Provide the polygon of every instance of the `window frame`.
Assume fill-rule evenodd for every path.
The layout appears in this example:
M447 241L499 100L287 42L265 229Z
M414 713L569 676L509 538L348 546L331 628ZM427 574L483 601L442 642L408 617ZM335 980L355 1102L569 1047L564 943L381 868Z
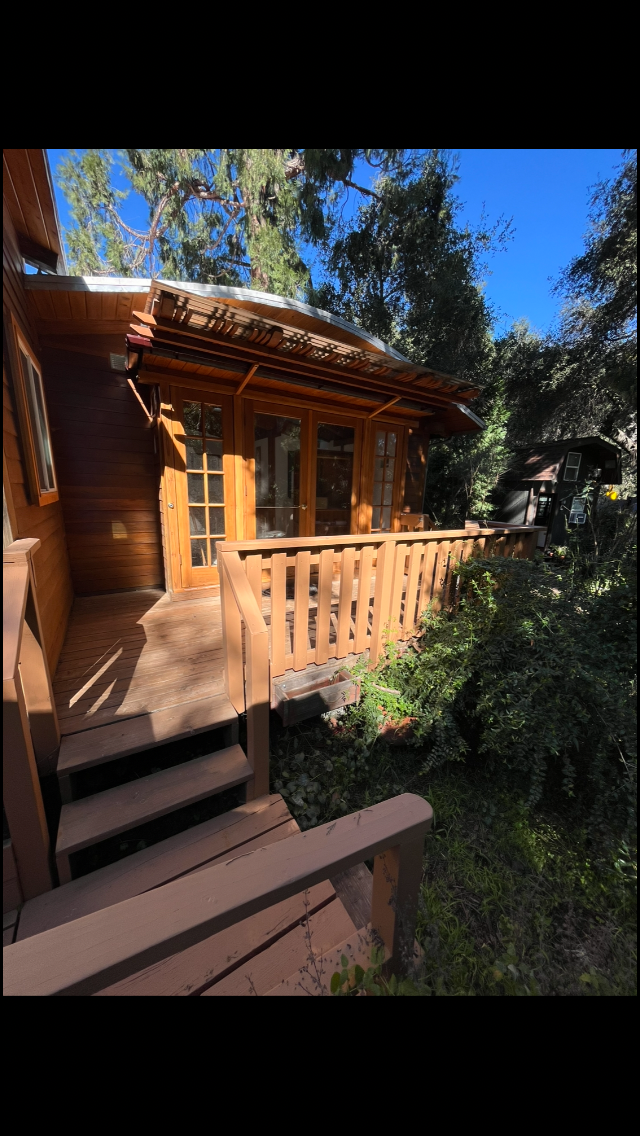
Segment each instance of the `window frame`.
M13 367L14 389L26 467L27 479L30 492L31 504L41 508L59 500L59 491L53 451L52 436L43 379L42 368L33 350L12 316L15 362ZM30 395L27 384L30 380L25 375L23 370L22 355L26 356L39 379L42 409L47 436L42 442L48 444L53 482L53 488L42 489L39 467L39 437L42 427L34 421ZM41 462L44 455L40 455Z
M579 479L579 473L583 456L581 452L577 452L569 451L566 456L563 478L564 482L577 482ZM576 466L572 466L570 471L569 464L569 458L577 458L578 462ZM573 472L575 469L575 476L568 476L569 472Z

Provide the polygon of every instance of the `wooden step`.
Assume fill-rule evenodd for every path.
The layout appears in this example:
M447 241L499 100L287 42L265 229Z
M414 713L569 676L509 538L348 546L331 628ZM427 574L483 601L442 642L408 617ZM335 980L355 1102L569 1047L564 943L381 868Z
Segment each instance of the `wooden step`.
M68 778L71 774L170 742L180 740L207 730L224 727L237 728L238 714L224 694L188 702L184 702L172 707L141 715L62 737L58 761L57 772L59 779ZM237 736L228 738L228 742L237 742Z
M236 745L63 806L61 811L56 848L56 857L61 884L71 879L68 855L111 837L250 780L253 772L241 747Z
M18 941L90 914L163 885L181 876L191 873L240 848L243 853L252 849L256 841L265 846L299 830L281 796L275 794L255 799L113 863L27 901L20 911Z

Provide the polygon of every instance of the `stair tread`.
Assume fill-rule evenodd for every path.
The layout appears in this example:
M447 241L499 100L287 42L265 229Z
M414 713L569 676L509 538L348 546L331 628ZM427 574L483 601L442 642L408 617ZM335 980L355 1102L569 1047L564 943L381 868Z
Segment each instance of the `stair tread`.
M237 712L224 694L180 704L151 713L144 714L62 737L56 772L59 777L80 771L172 741L177 741L209 729L231 725L237 720Z
M256 839L266 845L280 838L294 822L284 801L279 793L254 799L228 812L199 824L64 885L27 901L21 910L17 939L23 939L112 905L159 886L210 863L220 856L228 856L237 848L251 846Z
M63 806L61 811L55 855L67 855L210 796L247 781L252 777L252 769L241 747L235 745Z

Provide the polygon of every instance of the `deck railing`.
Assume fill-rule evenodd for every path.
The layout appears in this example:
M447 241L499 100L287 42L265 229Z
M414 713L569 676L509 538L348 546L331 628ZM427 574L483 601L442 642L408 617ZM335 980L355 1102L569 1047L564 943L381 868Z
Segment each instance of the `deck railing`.
M248 757L255 771L258 796L268 788L268 719L272 680L290 671L303 671L310 665L355 658L368 651L371 665L375 667L387 640L409 639L416 633L423 611L455 607L459 597L459 565L471 556L532 557L540 529L532 527L507 525L481 529L380 533L358 536L289 538L218 543L227 696L239 713L247 709Z
M3 555L3 786L4 806L11 837L11 850L16 866L19 886L23 899L32 898L52 888L49 839L38 773L51 773L59 746L60 736L39 614L32 555L40 546L40 540L32 538L16 541L5 549Z
M338 948L335 964L331 957L314 993L328 993L332 970L341 970L340 954L346 950L353 961L367 967L372 941L383 946L389 970L404 971L412 958L418 901L423 869L423 844L433 816L431 806L420 797L406 794L254 851L251 855L237 856L9 946L4 949L4 995L17 996L91 995L145 968L158 963L267 908L373 857L374 865L370 921L361 945L356 934Z

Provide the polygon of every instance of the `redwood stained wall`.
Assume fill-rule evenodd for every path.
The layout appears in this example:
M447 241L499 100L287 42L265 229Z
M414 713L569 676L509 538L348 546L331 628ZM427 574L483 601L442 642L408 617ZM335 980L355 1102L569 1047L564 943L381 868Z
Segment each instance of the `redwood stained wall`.
M8 481L5 491L12 499L17 531L12 532L14 539L38 537L42 545L33 558L47 656L51 672L55 670L64 639L73 596L60 501L41 507L30 503L27 475L13 388L13 368L16 364L15 353L7 342L3 370L3 449L7 465ZM14 228L5 205L3 221L3 266L4 272L3 305L4 321L8 339L12 336L11 314L37 357L41 359L37 334L29 318L25 294L22 283L22 266Z
M52 430L54 452L74 589L77 594L95 594L142 587L165 587L159 512L159 463L157 453L157 429L151 425L124 376L110 369L109 352L122 353L123 340L92 337L91 353L70 349L48 349L43 353L44 377Z

